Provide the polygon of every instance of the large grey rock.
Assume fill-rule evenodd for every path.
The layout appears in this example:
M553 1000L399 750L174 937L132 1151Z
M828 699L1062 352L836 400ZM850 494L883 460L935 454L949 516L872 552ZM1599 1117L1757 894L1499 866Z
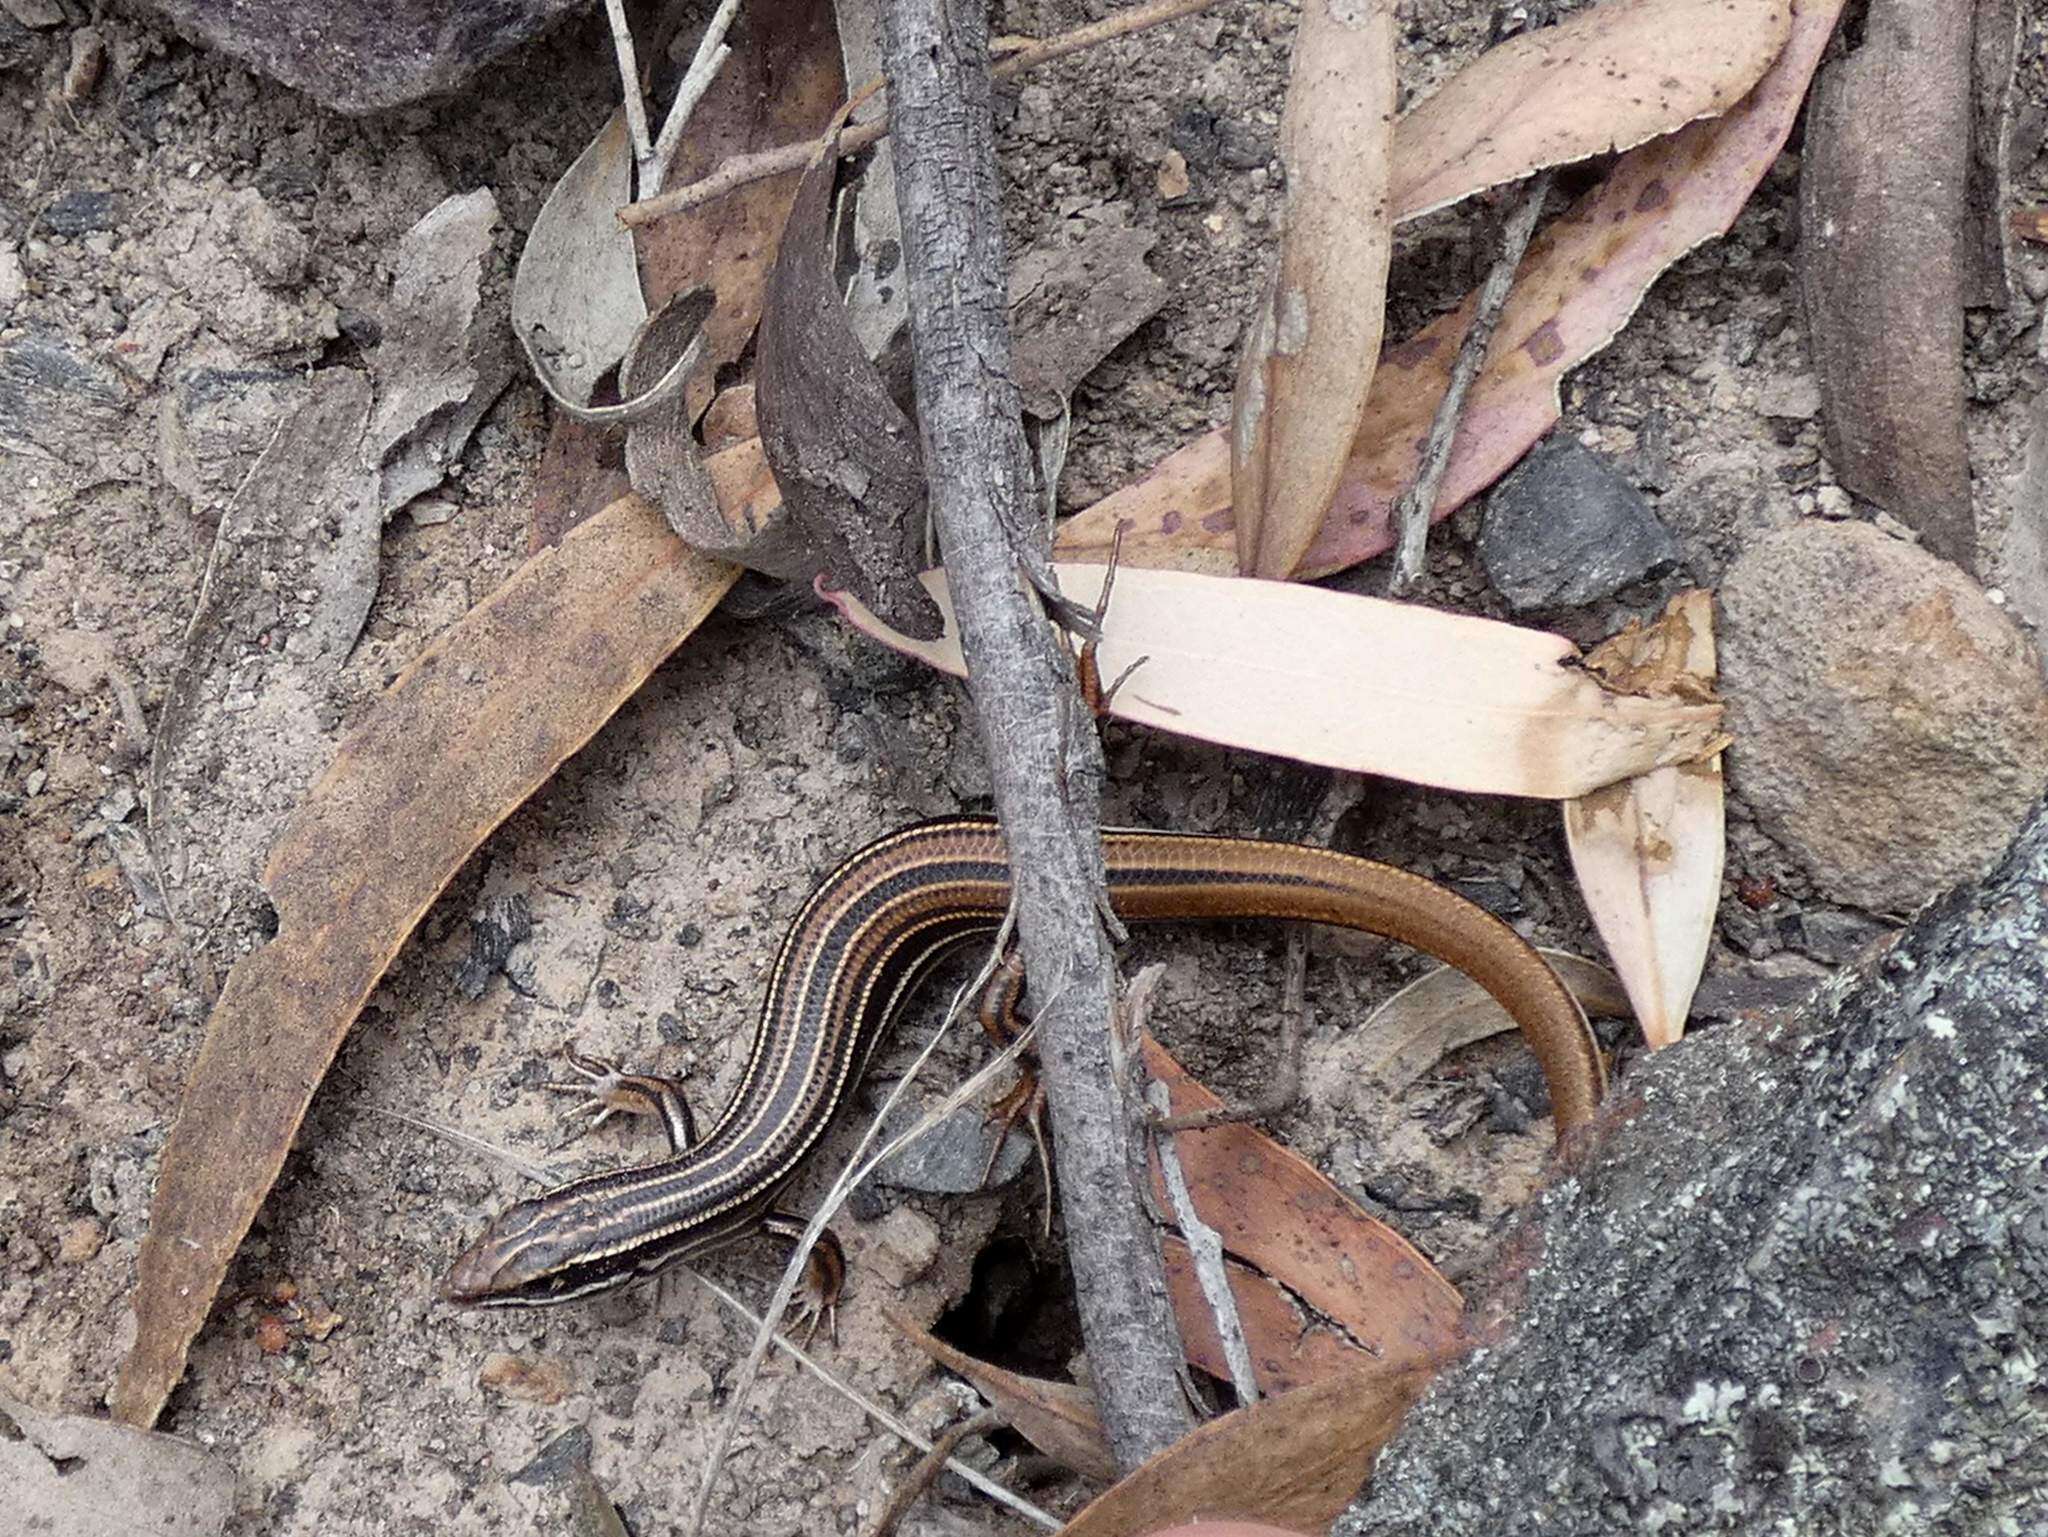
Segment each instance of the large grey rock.
M298 0L142 0L195 42L220 50L342 112L360 115L455 89L491 59L539 34L565 13L588 9L591 0L328 0L313 6Z
M1334 1528L1340 1537L1496 1537L1509 1532L1581 1537L1627 1532L1993 1537L2042 1531L2048 1507L2048 1190L2041 1175L2048 1111L2048 815L2037 815L1993 877L1932 907L1891 951L1794 1020L1718 1029L1648 1058L1623 1079L1620 1096L1509 1241L1479 1326L1486 1344L1440 1380L1379 1459L1370 1492Z
M2002 848L2048 779L2048 696L2032 644L1957 568L1866 524L1812 521L1766 536L1731 567L1721 588L1720 665L1734 746L1728 758L1733 784L1766 829L1800 860L1822 892L1837 901L1880 911L1909 911L1950 884L1977 876Z

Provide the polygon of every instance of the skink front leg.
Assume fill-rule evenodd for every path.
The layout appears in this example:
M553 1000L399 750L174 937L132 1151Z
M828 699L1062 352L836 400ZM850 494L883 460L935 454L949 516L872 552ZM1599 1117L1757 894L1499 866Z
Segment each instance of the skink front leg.
M588 1055L571 1046L564 1049L565 1060L582 1081L547 1083L548 1090L585 1096L565 1112L564 1119L591 1116L588 1129L594 1130L616 1114L658 1116L674 1153L683 1153L697 1141L697 1128L679 1080L658 1075L627 1072L607 1059Z

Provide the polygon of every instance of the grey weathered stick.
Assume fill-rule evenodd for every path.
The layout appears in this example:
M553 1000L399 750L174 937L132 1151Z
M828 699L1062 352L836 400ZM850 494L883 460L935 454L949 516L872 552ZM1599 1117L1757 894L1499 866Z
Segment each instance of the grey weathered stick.
M1505 227L1501 251L1485 279L1444 396L1438 405L1415 481L1398 499L1395 516L1400 541L1388 591L1397 596L1406 593L1421 576L1427 532L1446 472L1465 398L1488 352L1492 336L1551 185L1551 172L1543 171L1528 179L1522 200Z
M1102 763L1094 726L1078 696L1069 659L1019 570L1047 561L1047 540L1034 519L1018 391L1011 375L999 182L994 153L986 14L980 0L889 0L882 11L883 59L896 133L897 195L903 233L916 388L930 497L1015 880L1018 927L1038 1023L1084 1340L1094 1362L1106 1433L1120 1466L1132 1467L1191 1429L1179 1378L1181 1355L1159 1245L1131 1171L1141 1165L1136 1119L1117 1092L1108 1060L1113 957L1096 913L1106 902L1097 822Z

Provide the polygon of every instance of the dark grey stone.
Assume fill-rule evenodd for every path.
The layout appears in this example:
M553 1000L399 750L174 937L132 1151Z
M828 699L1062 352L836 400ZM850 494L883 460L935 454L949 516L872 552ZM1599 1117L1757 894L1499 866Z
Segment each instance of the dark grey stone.
M991 1169L988 1160L994 1131L985 1108L970 1102L876 1169L875 1181L901 1190L937 1194L964 1194L996 1189L1017 1177L1033 1154L1030 1136L1013 1128ZM908 1129L923 1111L899 1106L886 1124L884 1136L893 1137Z
M493 976L503 969L514 948L531 935L533 926L530 908L524 895L513 891L490 900L471 920L471 952L458 968L454 981L457 993L469 1002L480 1000Z
M1602 458L1569 436L1555 433L1536 446L1490 495L1478 544L1479 554L1493 584L1516 612L1574 607L1608 597L1623 587L1669 570L1680 560L1681 549L1640 492Z
M1829 965L1840 965L1856 959L1864 947L1880 936L1893 930L1895 926L1869 914L1849 909L1822 907L1791 914L1780 922L1779 933L1786 946Z
M343 113L361 114L397 106L456 88L491 59L533 38L565 14L590 9L590 0L331 0L310 7L299 0L143 0L191 40L223 52Z

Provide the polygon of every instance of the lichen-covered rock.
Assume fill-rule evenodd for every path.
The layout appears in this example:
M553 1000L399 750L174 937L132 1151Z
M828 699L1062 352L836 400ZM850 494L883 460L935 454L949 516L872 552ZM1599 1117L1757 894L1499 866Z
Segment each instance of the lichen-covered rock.
M393 107L455 88L491 59L539 34L563 14L588 8L588 0L328 0L314 6L296 0L144 0L188 38L223 52L341 112L357 114Z
M1996 857L2048 779L2048 697L2035 648L1959 569L1866 524L1807 521L1763 538L1730 568L1719 593L1721 678L1735 744L1729 759L1733 785L1767 830L1800 860L1823 894L1877 911L1909 911L1951 884L1976 877Z
M1989 879L1933 906L1864 974L1826 988L1810 1013L1768 1029L1721 1028L1659 1054L1624 1080L1588 1154L1554 1182L1509 1249L1520 1267L1496 1278L1493 1339L1438 1383L1382 1457L1370 1492L1334 1529L1342 1537L1719 1532L1825 1537L1901 1533L1995 1537L2048 1531L2048 1185L2042 1175L2048 1120L2048 813L2039 812Z

